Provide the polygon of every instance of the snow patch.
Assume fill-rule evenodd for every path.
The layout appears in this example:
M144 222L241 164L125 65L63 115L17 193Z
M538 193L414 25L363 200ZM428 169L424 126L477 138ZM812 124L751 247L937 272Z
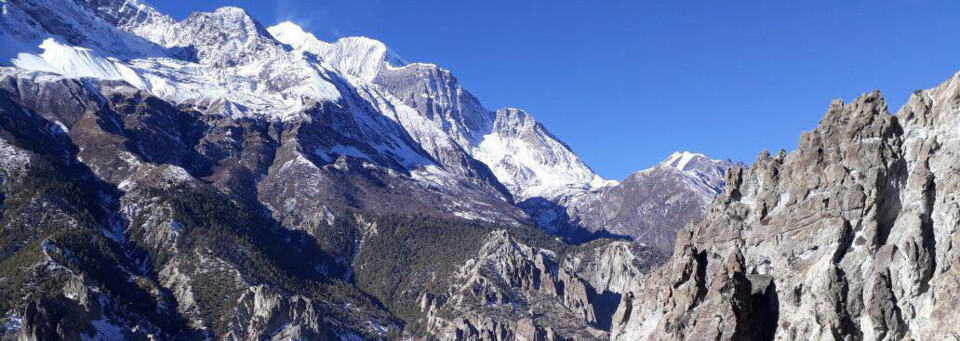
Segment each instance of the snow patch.
M343 155L370 160L371 159L367 154L352 146L337 145L329 149L328 154Z
M267 115L284 120L317 102L336 102L341 98L339 90L332 82L327 70L296 53L288 53L272 56L236 67L216 66L164 57L153 57L121 61L111 56L104 56L92 49L67 45L48 37L39 46L43 53L20 53L11 61L18 69L49 73L72 79L89 78L124 81L138 89L147 91L170 102L205 104L214 110L220 110L231 116Z
M58 42L52 38L46 38L39 47L45 51L39 55L27 53L21 53L12 61L14 65L22 69L56 73L68 78L95 78L109 80L123 80L138 88L145 89L147 85L137 72L115 59L99 56L90 49L65 45Z
M85 334L81 336L81 340L88 341L86 340L95 341L102 341L123 340L127 339L124 335L122 328L111 323L104 318L90 322L94 330L94 333L89 335Z
M702 154L698 153L694 153L686 151L678 151L670 155L663 163L671 166L677 169L682 171L686 171L688 166L690 162L697 158L710 159Z
M358 78L367 83L372 82L379 72L386 67L398 67L406 64L399 56L380 41L364 37L348 37L342 38L331 44L318 39L312 34L305 31L299 26L291 22L287 21L271 27L267 29L275 39L295 49L311 53L320 57L324 64L328 65L346 75Z

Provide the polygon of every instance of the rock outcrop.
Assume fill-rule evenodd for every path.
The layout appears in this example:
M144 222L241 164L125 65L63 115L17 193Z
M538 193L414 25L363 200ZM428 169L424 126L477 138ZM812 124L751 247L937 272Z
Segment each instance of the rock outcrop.
M728 174L726 190L712 205L704 219L679 233L672 260L660 269L635 281L614 317L612 340L677 340L700 339L727 340L834 340L943 340L960 338L960 313L956 311L960 256L955 249L960 208L958 201L958 125L960 121L960 74L932 90L917 91L895 117L887 112L886 103L877 91L863 95L851 103L833 102L817 128L802 135L796 152L762 153L750 168L732 168Z
M641 263L657 261L659 254L653 249L634 247L638 253L650 258L637 259L626 242L606 243L575 251L571 255L563 256L549 250L528 246L511 237L505 230L491 232L476 257L470 259L454 274L447 290L439 295L423 294L420 299L421 310L425 312L430 332L445 340L607 340L611 316L618 301L619 285L624 279L611 272L620 271L631 275L644 273L650 267ZM594 263L597 255L602 255L609 264Z

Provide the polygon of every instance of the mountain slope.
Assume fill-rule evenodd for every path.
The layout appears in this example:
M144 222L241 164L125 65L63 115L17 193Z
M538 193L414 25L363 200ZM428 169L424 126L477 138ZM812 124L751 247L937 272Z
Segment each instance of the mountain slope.
M676 231L702 218L708 205L723 190L726 169L739 163L711 159L701 154L686 152L676 152L653 167L636 172L620 182L611 182L602 187L572 191L552 200L536 198L519 203L540 225L563 236L569 241L576 242L588 241L600 237L624 237L669 252L673 247Z
M122 84L115 88L102 84L98 92L91 92L89 83L60 79L40 79L4 76L0 90L3 96L1 137L6 151L19 161L4 164L3 219L5 276L31 282L5 282L1 290L8 299L8 318L21 321L19 333L24 339L72 338L124 331L123 338L157 337L164 338L235 334L240 338L255 338L273 331L255 327L231 332L233 323L246 324L239 300L246 295L272 295L300 302L299 309L326 311L323 315L347 317L336 321L314 320L301 324L300 335L379 335L387 331L363 326L362 321L380 321L388 329L398 330L397 322L362 293L338 281L348 272L337 249L310 238L305 232L286 228L240 196L229 195L216 188L232 184L198 179L200 174L208 173L209 159L192 148L205 138L199 113L180 110ZM350 311L343 304L364 308ZM265 307L259 315L273 313ZM106 339L122 338L111 334Z

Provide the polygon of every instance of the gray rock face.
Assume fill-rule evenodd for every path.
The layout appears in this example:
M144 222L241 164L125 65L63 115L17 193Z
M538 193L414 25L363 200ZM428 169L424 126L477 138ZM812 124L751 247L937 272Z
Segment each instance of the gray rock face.
M420 308L425 312L428 329L433 334L444 340L607 340L610 318L625 280L643 273L653 264L662 258L656 250L632 246L624 241L585 246L564 257L552 251L529 246L519 242L501 229L491 233L476 256L470 259L454 274L447 290L439 295L421 295Z
M732 168L728 175L726 191L713 203L704 219L679 233L672 260L658 271L636 280L615 316L612 340L758 339L799 340L826 339L863 340L942 340L960 338L960 315L956 310L960 256L952 246L958 241L957 165L957 126L960 115L960 75L933 89L916 92L895 117L889 114L880 93L867 93L850 104L834 101L816 129L802 135L798 149L792 153L762 154L750 168Z
M586 327L596 321L593 307L588 301L585 284L558 266L545 250L540 250L518 243L504 231L498 231L491 234L476 257L467 261L454 276L455 280L446 294L436 297L423 296L421 306L426 312L433 333L452 340L503 340L516 339L523 333L534 334L543 333L544 320L534 321L536 316L546 313L553 315L549 319L566 320L572 322L573 330ZM545 326L556 326L555 321L549 321Z
M463 89L450 71L430 64L413 64L400 68L382 69L373 81L412 108L416 109L421 115L435 125L439 127L461 147L469 147L478 143L491 129L494 117L471 93Z
M273 288L263 285L249 288L239 299L237 310L232 322L232 329L225 338L229 340L261 340L265 339L280 340L293 340L358 339L363 337L356 334L338 332L330 312L307 297L286 295ZM351 323L372 325L376 327L383 327L375 316L370 316L361 311L354 311L353 321L347 320Z
M598 294L623 294L629 289L633 279L638 278L655 267L666 262L669 255L651 247L645 247L634 243L623 241L606 242L602 240L580 246L581 250L568 259L566 264L583 278Z

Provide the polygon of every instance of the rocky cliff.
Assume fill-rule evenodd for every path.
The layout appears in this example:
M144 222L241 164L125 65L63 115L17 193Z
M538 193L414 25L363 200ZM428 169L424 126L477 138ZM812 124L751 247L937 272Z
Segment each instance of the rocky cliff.
M664 255L656 250L620 241L612 242L604 241L576 248L560 248L555 251L522 243L503 230L490 232L477 254L463 263L451 277L447 288L439 293L426 293L420 296L420 308L426 315L426 324L431 333L445 340L608 340L611 320L627 280L643 273L664 260Z
M876 92L864 94L851 103L833 102L817 128L802 135L796 152L762 153L750 168L731 168L724 193L709 208L706 218L679 233L671 261L654 273L635 281L615 316L612 340L656 339L661 340L711 339L726 340L761 339L795 340L828 339L859 340L945 340L960 337L956 324L960 319L956 310L959 255L952 246L958 241L957 164L957 126L960 115L960 76L955 76L936 88L916 92L895 116L889 113L884 99Z

